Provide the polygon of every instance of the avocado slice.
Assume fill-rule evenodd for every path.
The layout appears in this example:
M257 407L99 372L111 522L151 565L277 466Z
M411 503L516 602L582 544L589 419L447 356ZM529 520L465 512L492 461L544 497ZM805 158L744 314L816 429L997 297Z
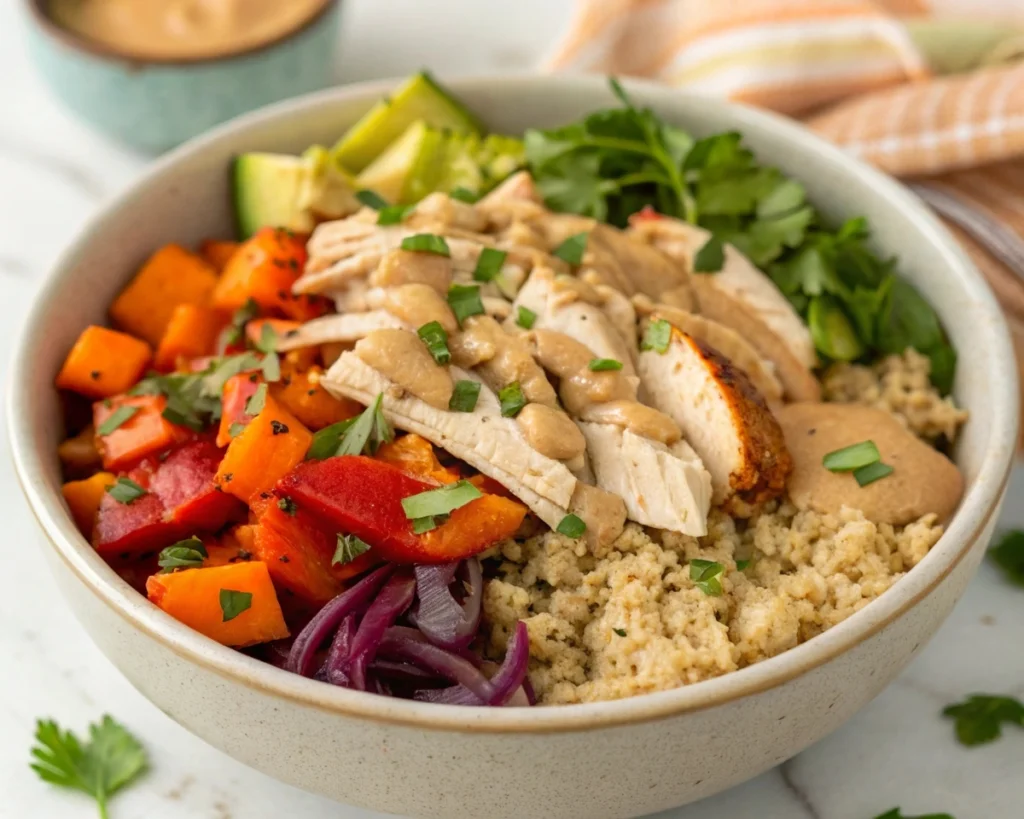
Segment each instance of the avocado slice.
M525 166L526 162L523 142L520 138L491 134L484 139L478 159L484 181L481 192L486 192L511 175Z
M428 126L460 133L483 133L483 124L459 102L438 85L428 73L421 72L411 77L389 97L380 101L352 127L346 133L331 151L333 159L342 167L354 173L360 173L377 158L416 121L421 120Z
M319 219L339 218L360 208L347 178L333 166L328 151L320 146L313 146L301 156L257 152L239 155L234 161L232 168L232 184L236 216L240 235L246 239L263 226L282 227L301 232L311 231Z

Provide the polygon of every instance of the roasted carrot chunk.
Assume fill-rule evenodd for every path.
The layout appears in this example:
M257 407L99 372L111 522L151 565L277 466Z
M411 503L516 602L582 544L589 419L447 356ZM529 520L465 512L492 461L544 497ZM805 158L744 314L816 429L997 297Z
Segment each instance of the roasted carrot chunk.
M289 231L278 228L263 228L243 244L229 261L213 294L213 305L220 310L235 311L251 298L265 310L276 311L289 318L304 321L322 314L326 308L319 298L291 294L292 287L304 269L308 257L304 240Z
M183 623L216 641L229 646L242 647L287 637L289 633L266 565L258 560L210 568L200 568L154 575L148 579L146 586L149 599L163 610Z
M140 378L152 356L152 349L147 343L127 334L93 325L83 331L69 353L56 379L56 387L76 392L91 398L105 398L126 391Z
M77 526L87 539L91 539L97 514L107 487L111 485L117 480L113 474L106 472L98 472L87 479L67 482L62 487L62 493Z
M159 370L167 372L175 369L179 358L190 359L212 355L215 351L219 334L226 322L222 314L210 308L192 304L180 304L175 307L157 349L154 366Z
M225 383L222 392L222 412L216 440L217 446L222 447L228 446L233 438L232 426L237 435L238 429L237 425L246 425L251 421L253 416L246 414L245 407L249 400L258 390L261 379L254 373L242 373L231 378Z
M495 495L485 495L453 511L448 520L436 528L422 535L422 549L436 561L455 560L476 553L492 543L511 537L521 525L526 513L526 508L518 502Z
M332 573L332 560L336 547L336 536L303 511L291 507L294 515L284 510L277 502L266 506L255 529L255 553L257 558L265 562L277 587L288 589L303 601L316 606L322 605L334 597L342 588L342 582ZM285 505L289 502L285 499L281 499Z
M241 245L237 242L225 240L207 239L200 244L199 252L203 259L215 270L219 273L223 271L230 259Z
M431 443L417 434L408 434L381 446L374 457L377 459L393 465L414 477L421 478L441 484L453 483L459 479L458 471L442 466Z
M111 305L110 314L115 324L144 339L153 345L157 345L163 336L175 307L180 304L206 305L217 282L217 275L213 268L199 256L171 243L154 253L131 282Z
M166 406L166 397L157 395L121 395L105 401L96 402L93 407L94 426L97 431L97 445L102 455L104 468L113 471L124 469L147 456L156 454L188 438L191 434L189 430L171 423L161 415ZM117 413L124 414L125 408L135 409L134 413L112 431L104 433L104 424Z
M272 397L268 395L263 409L230 444L215 479L222 490L248 503L258 500L261 493L268 493L278 481L304 459L312 440L312 435L306 427Z
M335 398L320 385L320 379L323 374L323 370L316 366L302 372L286 363L282 368L282 377L281 381L271 385L271 395L310 429L317 430L360 414L364 408L355 401Z

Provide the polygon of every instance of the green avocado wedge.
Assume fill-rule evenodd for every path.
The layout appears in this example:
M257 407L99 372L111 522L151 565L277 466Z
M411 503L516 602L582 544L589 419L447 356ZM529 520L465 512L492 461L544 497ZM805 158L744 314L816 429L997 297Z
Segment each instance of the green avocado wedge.
M450 95L425 72L420 72L410 78L392 94L379 102L353 126L344 135L331 151L332 159L351 173L361 173L415 122L421 120L430 127L461 133L483 134L483 124L459 102Z

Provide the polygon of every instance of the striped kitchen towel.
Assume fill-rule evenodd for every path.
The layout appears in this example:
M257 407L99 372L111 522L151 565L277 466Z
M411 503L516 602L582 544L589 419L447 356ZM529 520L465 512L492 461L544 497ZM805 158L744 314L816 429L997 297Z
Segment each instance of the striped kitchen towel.
M588 71L655 79L702 94L722 96L800 118L811 129L885 171L905 179L946 220L993 287L1009 318L1024 382L1024 0L578 0L574 22L548 63L551 70Z

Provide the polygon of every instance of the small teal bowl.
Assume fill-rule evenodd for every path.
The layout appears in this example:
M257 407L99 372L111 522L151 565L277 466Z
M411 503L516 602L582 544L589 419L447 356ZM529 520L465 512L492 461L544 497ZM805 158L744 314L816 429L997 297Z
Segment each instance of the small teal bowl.
M318 13L299 28L277 40L257 48L213 58L139 61L77 36L54 23L47 14L47 0L28 0L30 51L42 75L63 103L91 125L118 141L146 153L160 153L231 118L264 105L331 85L340 19L340 0L329 0Z

